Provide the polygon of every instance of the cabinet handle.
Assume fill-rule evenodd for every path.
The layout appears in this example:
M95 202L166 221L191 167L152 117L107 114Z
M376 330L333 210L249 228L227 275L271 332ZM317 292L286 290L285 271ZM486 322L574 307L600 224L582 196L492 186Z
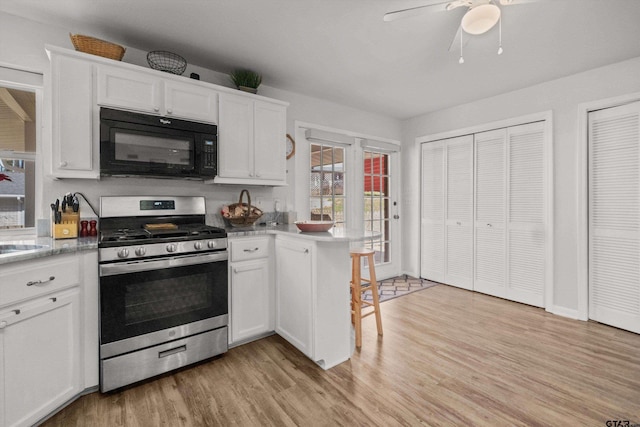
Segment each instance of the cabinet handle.
M7 326L7 322L5 321L1 321L0 324L0 329L3 329Z
M253 173L249 173L250 178L251 177L254 177L254 174Z
M462 225L463 224L459 221L455 223L458 225Z
M172 109L167 109L167 114L171 115L172 113Z
M30 286L44 284L51 282L54 280L55 280L55 276L50 276L48 280L29 281L29 282L26 283L26 286Z
M491 228L492 226L493 225L489 223L488 225L487 223L487 227Z
M159 112L159 107L155 107L152 109L156 112Z
M307 248L305 248L303 252L303 253L308 254L309 253L309 249Z
M256 177L261 177L261 174L257 173L256 172Z
M67 161L61 161L59 165L62 168L67 167L68 163Z
M260 249L257 247L253 249L244 249L244 252L252 253L257 251Z

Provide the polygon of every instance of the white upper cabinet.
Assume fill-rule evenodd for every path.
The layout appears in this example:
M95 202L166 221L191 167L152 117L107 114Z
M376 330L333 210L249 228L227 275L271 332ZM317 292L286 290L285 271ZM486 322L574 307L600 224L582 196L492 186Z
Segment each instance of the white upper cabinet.
M98 105L190 120L211 123L217 123L218 116L217 105L218 93L214 90L201 86L191 82L187 83L163 79L150 73L134 71L105 65L100 65L97 71L97 101Z
M50 172L52 176L60 178L86 178L95 179L99 177L99 155L98 145L93 143L94 134L92 101L93 73L93 64L76 58L59 55L50 52L51 66L50 80L51 106L52 110L51 119L51 125L52 136L51 143Z
M219 153L219 171L214 183L223 183L265 185L286 185L286 162L285 149L286 127L286 106L280 103L272 103L261 100L256 100L246 96L220 93L220 111L218 147Z

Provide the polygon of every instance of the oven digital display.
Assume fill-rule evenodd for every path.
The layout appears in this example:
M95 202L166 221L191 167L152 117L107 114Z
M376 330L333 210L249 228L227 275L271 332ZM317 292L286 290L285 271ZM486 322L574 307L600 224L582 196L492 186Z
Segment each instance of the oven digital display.
M140 210L175 210L175 200L140 200Z

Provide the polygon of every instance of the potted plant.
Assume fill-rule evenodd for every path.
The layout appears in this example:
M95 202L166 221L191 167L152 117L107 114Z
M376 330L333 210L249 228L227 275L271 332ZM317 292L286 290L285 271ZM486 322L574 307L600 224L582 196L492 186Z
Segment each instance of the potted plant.
M260 85L262 80L262 76L258 74L253 71L246 69L240 69L233 71L230 75L231 79L236 87L240 90L253 93L257 93L257 89Z

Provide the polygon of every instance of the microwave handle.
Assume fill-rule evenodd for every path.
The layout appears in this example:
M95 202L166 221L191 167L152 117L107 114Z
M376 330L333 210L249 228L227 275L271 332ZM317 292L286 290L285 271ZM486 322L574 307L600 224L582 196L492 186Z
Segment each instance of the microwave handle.
M225 261L229 258L227 251L221 251L212 253L191 255L153 260L147 260L115 263L100 265L99 271L100 277L138 272L161 269L201 264L215 262Z

